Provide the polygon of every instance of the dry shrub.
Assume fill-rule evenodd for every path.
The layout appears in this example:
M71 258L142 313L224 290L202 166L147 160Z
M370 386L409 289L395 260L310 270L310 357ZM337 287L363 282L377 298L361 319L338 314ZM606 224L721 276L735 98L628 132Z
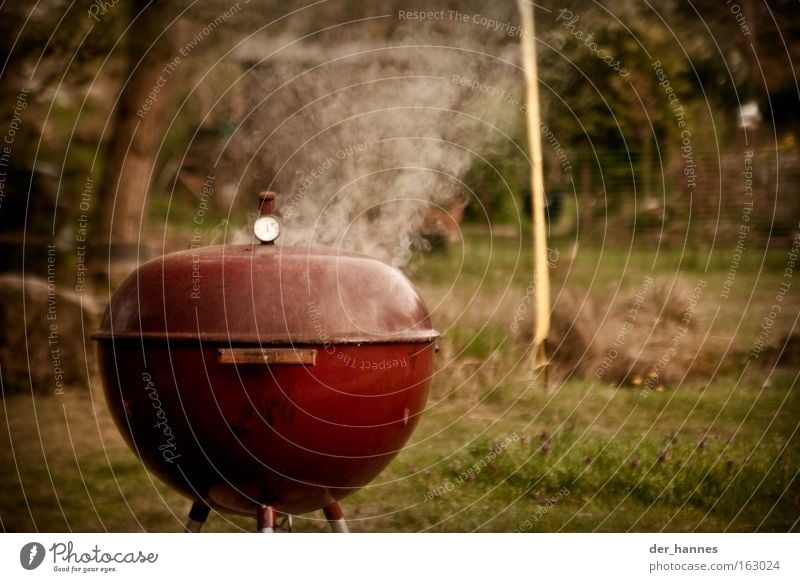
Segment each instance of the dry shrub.
M560 294L552 309L550 332L548 336L548 353L551 363L551 375L556 379L563 379L570 376L577 377L585 376L587 369L587 363L591 361L591 352L587 341L592 332L591 322L595 321L594 303L570 291L566 291ZM533 337L534 319L533 308L526 312L527 317L520 323L516 337L521 342L530 343Z
M640 286L615 295L589 294L586 298L573 292L560 293L553 307L551 331L548 340L553 370L560 378L571 374L591 380L606 381L621 385L640 385L656 388L678 384L687 377L702 378L713 374L728 345L728 339L712 336L704 337L717 305L706 298L708 290L701 281L680 277L644 277ZM531 342L533 323L530 319L520 326L519 341Z
M757 361L762 369L771 369L774 367L785 367L795 369L800 368L800 334L796 333L792 331L779 336L779 339L764 349L760 357Z

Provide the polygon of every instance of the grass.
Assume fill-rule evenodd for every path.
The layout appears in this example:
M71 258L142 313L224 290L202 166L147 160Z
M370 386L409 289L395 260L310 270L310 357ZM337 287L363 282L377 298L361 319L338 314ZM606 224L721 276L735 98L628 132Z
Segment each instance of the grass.
M792 378L788 377L768 393L722 381L710 385L642 396L640 392L571 381L549 396L537 388L521 387L505 395L501 402L470 407L461 399L449 399L426 418L409 449L381 480L402 482L402 494L394 483L385 491L373 486L355 495L350 505L371 507L388 496L397 496L397 507L407 508L391 522L401 529L445 531L515 531L563 488L570 492L533 526L544 531L618 531L622 530L741 531L797 529L798 508L798 440L795 431L799 400L791 391ZM457 478L467 468L480 466L485 455L511 434L520 437L470 481ZM381 530L385 527L367 518L363 528ZM727 410L723 418L716 418L719 410Z
M571 258L569 243L552 243L560 252L553 274L554 298L563 292L585 296L592 305L572 312L572 322L597 331L619 325L614 313L625 310L644 273L652 273L677 299L680 314L687 289L669 281L708 281L692 330L670 365L670 381L657 391L596 380L590 368L571 373L562 371L548 391L532 380L526 366L527 345L524 334L512 332L511 325L529 282L527 242L511 238L492 238L490 247L482 233L468 231L463 252L456 245L447 254L418 257L408 268L432 309L435 323L444 333L427 411L409 445L381 476L344 502L353 531L800 531L800 404L796 369L769 359L749 360L745 355L782 279L783 251L745 254L729 299L718 297L729 264L722 247L719 257L702 257L687 269L679 252L662 251L653 272L653 251L583 247ZM7 531L179 531L190 504L149 475L125 445L110 418L97 383L90 390L74 386L63 396L12 395L3 401L6 429L0 435L0 526ZM781 336L792 331L800 303L796 289L785 297L782 313L771 330L770 344L779 347ZM253 530L252 520L213 513L207 531ZM607 350L608 334L598 332L586 340L586 359ZM297 531L325 531L321 515L296 516ZM664 334L651 320L659 310L650 309L638 324L653 338ZM687 375L680 365L701 355L707 363ZM645 339L640 351L648 357L662 353L661 343L651 348ZM659 304L661 295L653 293L647 301Z

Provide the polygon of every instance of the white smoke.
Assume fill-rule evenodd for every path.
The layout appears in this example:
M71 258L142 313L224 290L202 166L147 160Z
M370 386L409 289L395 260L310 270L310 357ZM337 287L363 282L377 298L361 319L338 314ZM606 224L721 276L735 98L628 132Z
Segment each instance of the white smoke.
M285 226L280 244L322 244L366 253L402 265L414 248L426 213L438 204L448 208L454 195L475 196L463 179L474 160L491 154L521 116L519 108L502 97L521 87L516 43L507 43L491 52L481 41L487 31L454 22L445 32L416 23L394 38L391 46L358 44L338 45L335 52L307 44L292 46L281 59L270 59L252 70L252 84L261 100L252 111L245 131L253 168L269 168L263 175L264 186L278 192L277 211ZM257 54L268 54L277 43L273 38L256 49ZM483 84L482 90L467 85ZM249 231L242 238L253 239Z

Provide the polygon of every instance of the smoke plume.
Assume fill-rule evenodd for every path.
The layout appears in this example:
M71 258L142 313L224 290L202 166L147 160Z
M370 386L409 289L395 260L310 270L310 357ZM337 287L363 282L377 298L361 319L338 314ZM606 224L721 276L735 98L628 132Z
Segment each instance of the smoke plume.
M254 45L259 56L280 49L275 56L257 62L250 72L253 92L260 96L247 118L248 154L254 167L263 168L262 184L279 193L277 211L285 226L281 244L319 244L362 252L398 264L418 241L425 215L433 208L448 209L457 195L469 200L475 196L463 179L472 164L519 134L517 126L522 118L517 48L515 41L487 48L484 39L496 31L466 22L447 22L444 31L425 23L410 22L400 28L390 46L353 43L335 46L288 44L283 48L274 40Z

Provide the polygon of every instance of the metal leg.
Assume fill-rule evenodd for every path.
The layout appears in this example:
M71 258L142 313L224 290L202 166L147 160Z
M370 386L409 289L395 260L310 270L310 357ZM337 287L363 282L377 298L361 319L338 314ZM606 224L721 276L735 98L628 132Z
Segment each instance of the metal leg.
M260 533L274 533L275 529L275 524L276 514L274 508L270 506L263 505L258 508L256 516L257 526L257 531Z
M333 533L349 533L349 528L345 519L342 508L339 502L334 502L324 508L324 513Z
M195 501L192 506L189 513L189 519L185 527L185 533L199 533L208 516L211 508L202 501Z
M276 513L275 524L275 532L278 533L278 532L291 533L293 528L293 522L292 515L288 514Z

